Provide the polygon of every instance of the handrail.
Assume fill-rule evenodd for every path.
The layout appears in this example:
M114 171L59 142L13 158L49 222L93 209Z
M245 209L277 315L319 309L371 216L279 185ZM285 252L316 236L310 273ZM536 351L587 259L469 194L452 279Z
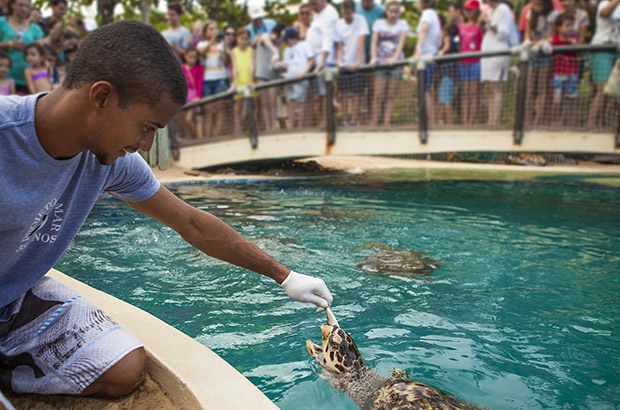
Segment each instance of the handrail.
M287 86L303 81L315 81L318 77L324 80L326 87L323 129L326 133L326 143L329 147L335 144L338 128L336 113L332 100L339 99L340 91L336 90L335 83L344 73L359 72L368 76L381 70L391 70L395 68L410 67L418 86L407 86L417 97L417 104L413 101L408 105L417 110L417 115L410 117L407 123L417 126L418 137L421 144L426 144L437 124L429 121L430 112L434 109L425 98L424 71L429 65L455 63L467 59L480 59L504 56L511 56L518 72L513 78L515 86L504 100L503 108L510 111L510 118L502 121L502 126L512 124L514 145L518 145L522 143L526 130L538 126L531 123L527 113L532 110L532 93L550 93L551 84L542 83L537 90L528 89L532 74L531 61L545 53L541 45L535 46L520 46L500 51L459 53L433 57L410 58L397 61L392 64L368 64L357 67L354 71L340 67L329 68L319 72L312 72L300 78L291 79L283 78L233 90L213 96L205 97L181 107L183 111L199 108L221 101L231 101L235 95L240 95L247 105L246 109L252 114L261 109L262 102L256 103L256 92L275 88L279 90ZM587 53L606 52L617 52L620 56L620 45L612 44L600 45L573 45L551 47L552 54L578 53L580 61L585 61ZM253 115L248 115L245 123L252 148L258 148L259 136L265 134L261 129L260 120ZM620 117L617 122L609 131L615 133L615 146L620 149ZM587 96L580 95L579 101L587 99L584 103L592 104L594 88ZM482 110L485 102L481 97L476 108ZM604 115L618 115L605 111ZM366 108L367 113L371 108Z

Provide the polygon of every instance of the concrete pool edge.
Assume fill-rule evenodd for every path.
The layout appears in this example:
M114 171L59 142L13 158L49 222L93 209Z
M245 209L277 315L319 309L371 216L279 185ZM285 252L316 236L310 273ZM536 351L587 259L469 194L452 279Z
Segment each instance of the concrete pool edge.
M187 410L211 408L229 408L254 410L278 408L260 390L222 358L203 345L152 315L132 305L96 289L66 275L53 268L47 275L75 290L110 316L144 343L148 358L147 368L151 376L170 398L173 403L181 409Z

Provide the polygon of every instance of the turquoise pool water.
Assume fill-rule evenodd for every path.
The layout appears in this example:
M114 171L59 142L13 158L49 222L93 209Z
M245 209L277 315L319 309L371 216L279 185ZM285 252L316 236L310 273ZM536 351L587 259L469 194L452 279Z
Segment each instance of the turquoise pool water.
M513 175L489 173L471 176L439 171L388 171L370 175L212 185L174 185L175 193L195 205L218 215L280 260L299 271L323 277L335 295L333 310L342 326L351 334L368 363L385 376L391 368L403 368L414 379L494 409L620 409L620 191L618 177L538 176L520 180ZM282 409L355 409L353 402L318 378L304 348L306 338L319 343L324 315L303 304L293 302L270 280L207 257L185 244L173 231L138 214L112 197L101 198L71 249L57 267L72 276L149 311L212 349L243 373ZM368 253L368 243L423 251L443 265L430 276L421 278L371 273L356 266Z

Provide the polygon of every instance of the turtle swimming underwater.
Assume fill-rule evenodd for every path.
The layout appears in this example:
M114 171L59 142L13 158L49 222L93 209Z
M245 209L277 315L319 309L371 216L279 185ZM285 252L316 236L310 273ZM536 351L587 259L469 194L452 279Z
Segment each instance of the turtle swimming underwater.
M322 325L322 347L307 339L306 350L317 362L323 370L321 377L327 381L336 389L346 394L363 410L393 409L398 410L436 409L440 410L477 409L483 409L472 404L466 403L438 390L424 384L407 380L407 375L402 371L393 371L389 377L384 377L366 365L350 335L345 331L336 323Z
M357 264L356 266L368 271L377 273L383 275L390 275L390 274L422 277L430 275L441 266L440 262L430 257L424 252L403 248L396 248L380 243L371 243L363 246L358 250L365 250L370 249L372 252L363 257L363 261Z

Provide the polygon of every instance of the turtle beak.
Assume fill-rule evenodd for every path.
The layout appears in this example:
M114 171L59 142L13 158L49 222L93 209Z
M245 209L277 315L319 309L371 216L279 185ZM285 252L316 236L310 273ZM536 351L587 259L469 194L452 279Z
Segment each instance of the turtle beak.
M316 359L318 359L318 355L322 353L323 353L323 351L322 347L316 344L309 340L307 340L306 343L306 350L309 355Z

